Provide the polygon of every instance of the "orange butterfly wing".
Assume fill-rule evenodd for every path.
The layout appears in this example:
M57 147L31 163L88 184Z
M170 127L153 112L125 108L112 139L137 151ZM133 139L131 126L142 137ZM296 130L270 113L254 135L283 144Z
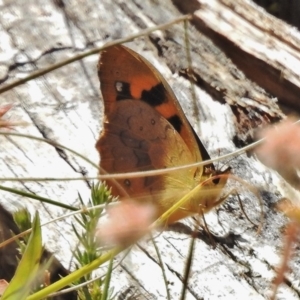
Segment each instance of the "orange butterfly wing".
M168 84L160 74L149 62L133 51L123 46L113 46L102 52L98 66L98 73L101 85L101 90L104 100L105 116L104 127L99 140L96 145L101 157L100 167L107 173L117 173L152 170L187 164L210 158L207 152L186 118L174 94ZM107 181L112 187L113 194L123 197L128 195L140 201L150 201L158 207L158 215L162 213L198 184L203 174L203 168L193 168L186 170L182 170L168 174L148 177L125 179ZM189 203L182 211L171 217L170 222L177 220L199 210L197 203ZM214 167L211 163L207 168L214 172Z
M132 50L123 46L119 45L110 48L102 52L98 67L98 74L101 84L101 90L105 106L105 115L109 114L112 106L115 102L124 99L128 99L141 100L147 103L154 108L166 119L170 122L183 139L188 147L195 157L195 161L201 161L201 159L210 159L209 155L188 121L172 90L161 74L145 59Z

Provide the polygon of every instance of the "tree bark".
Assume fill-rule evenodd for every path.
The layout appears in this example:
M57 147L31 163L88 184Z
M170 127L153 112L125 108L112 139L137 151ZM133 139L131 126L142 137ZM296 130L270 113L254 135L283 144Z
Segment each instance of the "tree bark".
M92 1L25 1L2 1L0 20L0 88L16 80L81 52L117 39L127 37L146 28L167 22L187 13L194 13L186 33L182 22L162 31L156 31L127 45L151 61L164 76L174 90L186 114L213 158L232 151L253 141L255 130L285 117L285 111L299 111L299 96L300 78L299 32L264 12L250 1L238 0L180 1L174 0ZM247 221L238 205L236 197L232 196L215 212L206 217L210 230L220 237L215 240L215 249L205 231L200 231L194 254L186 299L267 299L272 288L272 283L280 258L283 240L282 228L288 222L273 206L284 194L286 183L276 174L262 165L255 157L244 154L226 163L232 167L233 173L257 189L262 197L265 216L262 232L257 234L256 227ZM25 121L30 125L15 131L53 140L80 152L96 163L100 160L94 146L102 126L102 105L96 66L99 55L94 55L68 65L1 94L0 105L11 103L15 105L6 118ZM79 207L77 195L88 201L92 181L84 178L97 175L97 170L73 154L61 148L28 139L9 136L0 136L0 177L18 177L19 181L2 183L7 186L17 188ZM134 294L139 299L166 299L166 289L162 278L160 265L151 240L146 238L132 248L130 255L120 262L113 274L112 283L121 300ZM174 229L155 234L155 240L161 253L172 299L179 299L190 239L194 226L192 220L185 220ZM44 242L49 250L56 253L65 266L70 264L71 251L77 244L71 227L72 219L66 219L43 229ZM44 222L68 211L6 192L0 191L1 203L11 211L25 205L32 213L38 209ZM299 257L295 256L280 292L279 299L300 299L299 272ZM231 182L227 190L237 188L246 211L251 220L259 222L260 209L256 198L246 189ZM82 181L26 182L21 177L80 177ZM196 101L192 100L190 84L188 78L194 82ZM188 65L187 52L188 45L191 50L192 65ZM189 45L185 42L187 32Z

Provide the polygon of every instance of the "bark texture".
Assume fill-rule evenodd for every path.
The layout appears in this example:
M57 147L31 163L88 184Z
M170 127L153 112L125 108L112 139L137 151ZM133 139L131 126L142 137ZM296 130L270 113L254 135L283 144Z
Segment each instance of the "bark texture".
M300 34L294 28L268 15L250 1L240 0L172 0L95 1L91 0L62 1L2 1L0 7L0 88L11 82L89 49L119 38L123 38L155 25L164 23L187 13L194 13L185 33L183 22L162 31L156 31L127 44L151 61L165 77L175 92L188 118L197 131L212 157L232 151L252 141L255 129L282 119L287 111L298 112L300 108L298 99L300 84ZM274 207L274 203L283 196L286 185L280 177L266 168L253 156L242 155L226 163L232 167L233 173L258 189L262 197L265 216L262 232L258 235L254 226L246 220L235 197L231 196L218 210L207 217L208 228L219 237L215 239L215 249L205 231L200 231L196 244L187 291L186 299L267 299L280 257L282 244L282 227L288 222ZM29 126L15 129L20 132L51 139L83 154L96 163L100 160L94 147L102 125L102 106L96 67L98 54L73 63L0 94L0 105L11 103L15 105L6 117L27 122ZM91 182L84 176L96 176L97 170L73 154L61 148L19 137L0 136L0 177L67 177L82 176L82 181L29 182L20 180L3 184L79 207L77 194L88 200ZM114 270L112 282L119 299L166 299L166 289L162 277L161 268L151 240L144 238ZM160 251L166 272L171 299L179 299L190 241L190 234L194 227L190 219L170 229L156 235L155 240ZM71 249L77 246L71 225L73 219L65 219L44 229L44 242L49 250L56 253L66 267L70 264ZM44 222L68 211L6 192L0 191L0 202L11 211L21 206L27 206L32 213L38 209ZM279 292L278 299L300 299L299 275L300 257L296 255L291 263L291 270ZM249 218L255 222L259 221L260 209L256 198L244 188L230 182L228 189L237 188ZM187 62L186 31L191 51L192 67ZM193 99L188 78L194 82L196 101Z

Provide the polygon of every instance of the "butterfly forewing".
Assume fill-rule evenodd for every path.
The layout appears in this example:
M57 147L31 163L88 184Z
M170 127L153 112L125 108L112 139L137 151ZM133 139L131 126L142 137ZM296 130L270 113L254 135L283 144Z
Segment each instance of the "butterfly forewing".
M140 100L147 103L160 113L164 118L168 120L183 139L193 155L195 161L201 161L202 157L198 147L196 139L192 129L183 112L173 92L166 81L161 75L147 60L128 48L118 45L110 48L102 52L98 67L98 73L101 84L101 90L105 105L105 115L108 115L113 104L117 101L129 99Z

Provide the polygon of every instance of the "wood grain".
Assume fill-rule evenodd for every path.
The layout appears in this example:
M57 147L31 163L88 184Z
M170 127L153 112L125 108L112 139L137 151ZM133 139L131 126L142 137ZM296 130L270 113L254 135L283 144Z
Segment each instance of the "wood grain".
M44 1L27 1L26 5L20 1L2 1L0 21L1 46L0 61L0 87L16 79L98 45L126 36L157 24L162 24L196 8L193 25L187 26L192 54L192 72L185 72L188 67L183 23L164 31L159 31L128 44L156 66L172 87L192 125L201 137L212 157L235 150L237 145L247 144L253 137L253 132L258 126L280 119L284 116L276 100L298 110L299 72L298 31L264 13L248 1L152 1L148 0L120 1ZM280 260L280 251L282 244L282 227L287 220L274 209L273 204L281 197L284 184L281 178L271 172L253 157L242 155L229 162L235 174L259 189L264 204L265 220L262 233L258 236L255 229L244 217L235 198L231 197L218 211L219 219L226 231L217 223L216 214L209 215L207 221L211 230L220 236L229 233L229 239L216 240L217 246L214 250L204 233L197 239L187 299L267 299L276 267ZM51 139L75 149L87 156L97 164L99 159L94 147L102 125L102 111L96 65L99 56L95 55L69 65L0 95L0 105L10 103L16 105L6 117L28 122L29 126L16 129L17 131ZM88 200L91 182L83 177L97 175L97 170L65 150L26 139L0 136L0 177L82 177L83 181L47 182L6 182L2 184L39 194L72 205L78 205L77 194ZM165 299L166 295L160 267L151 241L145 238L116 269L111 282L121 299L132 293L138 294L140 299ZM164 231L155 237L164 262L172 299L178 299L182 288L182 279L190 238L188 234L169 231ZM58 254L64 265L68 268L72 250L77 244L70 225L73 220L67 219L44 229L44 241L49 249ZM38 209L44 222L67 211L1 191L1 202L11 210L24 205L33 212ZM286 284L280 290L280 299L299 299L299 256L291 264L291 273L286 276ZM258 221L259 209L256 198L245 190L239 190L249 218ZM197 102L192 101L190 84L186 77L194 77ZM192 221L188 219L183 227L185 232L193 228ZM228 243L231 237L235 243Z

